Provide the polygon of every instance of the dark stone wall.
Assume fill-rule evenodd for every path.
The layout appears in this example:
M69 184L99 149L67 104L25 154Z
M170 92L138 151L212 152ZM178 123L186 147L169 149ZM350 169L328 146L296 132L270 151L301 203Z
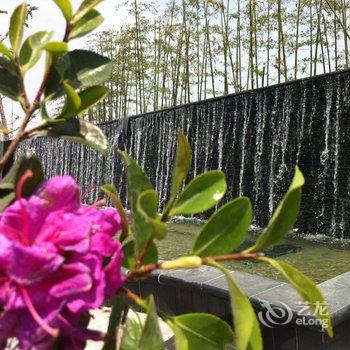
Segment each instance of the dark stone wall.
M69 174L75 177L85 188L113 181L125 193L122 163L114 151L118 148L127 150L146 170L161 196L161 204L166 200L171 178L171 168L176 146L176 129L182 129L188 135L193 151L192 171L189 178L211 169L221 169L227 174L228 190L225 200L244 195L250 197L255 210L255 224L259 226L265 225L289 184L297 163L306 177L306 184L303 192L302 209L296 226L303 232L350 238L350 220L348 215L350 208L350 175L349 171L350 141L350 121L349 117L350 103L350 71L345 71L252 91L200 102L162 111L124 119L102 125L109 139L111 148L107 158L103 158L94 151L61 140L35 139L22 145L19 153L28 148L33 148L43 161L48 175ZM92 192L89 200L97 199L97 192Z

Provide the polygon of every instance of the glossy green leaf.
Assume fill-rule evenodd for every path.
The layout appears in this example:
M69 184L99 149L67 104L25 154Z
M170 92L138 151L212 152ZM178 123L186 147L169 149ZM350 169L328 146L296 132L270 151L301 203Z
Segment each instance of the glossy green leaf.
M67 120L60 124L51 126L46 130L34 133L33 136L46 136L62 138L70 141L79 143L93 148L97 150L102 154L106 154L108 145L106 137L99 127L84 120L72 118Z
M216 170L207 172L198 176L189 183L176 201L169 215L171 216L180 215L191 215L205 211L213 207L221 200L225 193L227 187L224 173Z
M16 101L17 101L20 93L19 92L20 88L19 87L19 81L15 71L15 69L11 61L4 57L0 57L0 93Z
M44 180L44 175L41 163L38 158L34 156L28 157L24 156L17 160L11 168L7 174L2 180L0 184L0 211L4 210L15 198L15 190L18 182L23 175L27 170L32 170L33 176L27 180L22 196L27 197L31 195L37 188L40 183Z
M92 107L101 101L107 96L108 92L109 91L107 87L103 86L92 86L78 93L81 100L81 104L79 109L78 110L78 115L79 115L85 112Z
M146 319L137 349L142 350L163 350L165 349L163 340L159 324L154 301L153 295L149 296L147 301L148 307Z
M175 198L185 179L187 175L190 168L191 162L191 149L188 141L186 136L179 130L177 138L177 149L174 168L172 179L171 194L171 198Z
M161 221L157 211L158 211L158 195L156 191L151 189L144 192L138 197L137 208L138 212L140 212L143 217L145 221L151 225L153 230L152 235L159 239L163 239L166 234L167 228L165 223Z
M46 44L52 36L53 32L42 31L34 34L28 37L24 42L21 48L19 58L20 65L21 65L23 70L28 70L36 64L40 58L42 50Z
M286 263L281 261L277 261L266 257L262 257L258 259L269 264L281 273L284 277L294 288L304 300L308 302L310 308L316 317L323 321L327 325L326 329L330 337L333 337L333 332L332 325L328 308L327 304L321 292L314 282L302 273L292 266Z
M45 92L45 97L60 97L63 93L62 82L68 79L74 88L85 88L96 85L103 84L109 77L112 71L112 66L111 62L108 58L87 50L73 50L57 58L55 62L53 71L48 82Z
M102 350L115 350L116 348L117 331L119 326L123 311L124 311L124 304L123 299L121 293L114 295L112 309L110 314L108 328L104 343Z
M12 58L12 55L9 49L0 41L0 54L2 54L10 59Z
M117 210L119 214L121 217L123 225L123 231L128 232L128 220L126 212L121 202L118 192L116 188L113 184L106 184L102 186L101 185L101 190L106 194L109 196L112 201L113 205Z
M120 350L133 350L138 349L138 346L140 342L143 327L141 319L138 316L136 312L133 312L134 317L129 317L129 314L131 314L132 310L129 310L128 316L126 321L122 339L121 340L120 346ZM113 348L113 350L117 349Z
M210 218L200 232L193 247L191 254L202 256L211 256L231 253L236 248L243 243L246 238L251 223L252 215L252 209L249 198L245 197L240 197L224 205Z
M53 42L48 42L48 43L44 45L44 49L51 53L56 55L66 53L68 50L68 44L64 42L56 41L51 41Z
M60 9L66 20L69 21L72 19L73 15L73 11L72 6L70 0L53 0Z
M103 23L104 19L102 15L97 11L97 10L93 9L88 12L78 21L75 24L69 35L70 40L84 36L88 34L98 27L99 25Z
M12 14L10 22L9 35L10 42L14 53L17 53L21 45L23 37L23 34L25 22L28 10L27 4L23 3L16 8Z
M122 266L128 269L130 269L134 268L136 261L135 254L136 254L140 253L135 251L135 242L133 241L128 241L123 247L124 258L122 264ZM148 264L157 263L158 261L158 253L157 246L156 246L153 241L149 246L144 257L143 262L144 265Z
M129 156L126 152L119 150L118 153L122 156L126 169L127 177L128 181L129 199L131 203L131 207L134 212L137 211L137 201L140 194L150 189L153 189L152 185L148 177L143 170L132 157Z
M75 23L81 19L83 17L91 10L104 0L84 0L78 9L73 19L74 23Z
M196 349L215 350L223 350L233 343L234 337L232 330L228 324L216 316L210 314L200 313L195 313L193 314L186 314L170 318L167 322L172 329L175 335L176 347L177 350L192 350Z
M304 178L298 167L296 167L295 174L289 189L279 205L276 209L268 225L259 237L254 246L248 249L247 252L259 251L280 241L288 232L293 226L297 218L299 211L301 199L301 189L304 184Z
M262 350L263 348L260 328L253 308L249 300L233 278L230 272L221 265L215 262L212 262L212 266L216 267L222 271L225 275L229 288L231 307L232 313L234 316L235 344L237 350L244 350L248 349L253 350Z
M63 84L66 95L65 107L62 113L58 118L58 119L65 118L70 118L75 117L78 113L79 109L81 105L81 99L79 95L71 85L66 81L64 81Z
M150 223L146 221L144 217L140 212L134 210L133 215L133 226L136 245L135 246L135 252L138 256L144 249L144 248L153 237L153 227Z

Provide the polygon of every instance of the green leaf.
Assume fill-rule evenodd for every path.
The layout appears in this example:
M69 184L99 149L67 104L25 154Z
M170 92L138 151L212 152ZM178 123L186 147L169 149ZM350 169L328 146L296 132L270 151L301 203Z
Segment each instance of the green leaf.
M18 182L27 170L32 170L33 176L26 181L22 195L24 197L28 197L36 190L38 186L44 179L44 175L40 160L34 156L28 157L24 156L17 160L11 168L7 174L2 180L0 184L0 211L4 210L15 198L15 190Z
M159 325L158 318L155 307L154 299L152 295L147 300L148 307L146 321L142 331L139 344L137 349L142 350L164 350L164 343Z
M143 216L138 211L134 211L133 214L133 224L135 240L136 243L135 248L135 254L138 255L143 251L146 245L152 238L153 230L153 228L151 224L145 220Z
M158 195L156 191L151 189L142 193L138 198L137 209L141 214L146 222L152 226L152 235L159 239L163 239L166 236L167 228L166 224L161 221L158 215Z
M66 93L66 97L65 106L63 111L61 115L57 117L57 119L66 118L71 118L77 115L78 112L81 105L81 99L79 95L70 84L66 81L63 82L64 89Z
M142 334L142 330L143 326L141 321L136 312L134 312L135 317L129 317L129 316L131 309L128 314L128 317L125 324L125 328L123 334L123 335L120 346L120 350L133 350L138 349L138 344L140 343L140 339ZM113 350L117 349L114 346Z
M105 20L102 16L97 10L93 9L88 12L78 21L75 24L69 35L69 40L70 40L84 36L91 32L99 26Z
M27 16L28 8L26 3L22 3L24 4L19 5L14 11L11 17L10 24L9 33L9 37L12 47L14 53L16 54L18 51L22 42L25 22Z
M121 217L123 225L123 231L127 232L129 231L128 224L128 220L126 212L121 202L118 192L116 188L113 184L106 184L102 186L101 185L101 190L110 197L114 206L117 210Z
M253 247L249 248L246 252L250 252L259 251L280 241L288 232L293 226L297 218L299 211L301 199L301 188L304 184L304 177L298 167L296 167L295 174L289 189L274 213L268 225L261 234Z
M326 329L329 336L333 338L333 332L331 320L327 304L321 292L314 282L302 273L292 266L286 263L281 261L277 261L266 257L262 257L258 259L269 264L281 273L284 277L294 288L304 300L308 302L310 308L313 312L315 317L322 320L322 324L328 325ZM317 307L321 305L323 307Z
M233 278L229 271L219 264L213 261L211 265L221 270L225 275L229 288L231 307L234 318L235 341L237 350L245 350L249 348L251 350L262 350L263 348L260 328L253 308L247 297Z
M97 150L101 153L106 154L108 146L106 137L99 127L83 120L72 118L65 121L58 125L49 126L48 129L34 133L33 132L33 136L46 136L62 138L70 141L79 143L93 148Z
M12 55L9 49L0 41L0 53L7 57L7 58L11 59L12 57Z
M204 173L198 176L189 183L176 201L169 215L171 216L180 215L191 215L205 211L213 207L221 200L225 193L227 187L224 173L217 170Z
M11 61L5 58L0 56L0 93L16 101L17 101L20 93L19 82L15 69Z
M52 54L62 54L67 52L68 50L68 44L64 42L56 41L51 41L53 42L48 42L48 43L44 45L44 49Z
M72 19L73 15L73 11L72 6L70 0L53 0L60 9L66 20L69 21Z
M81 104L77 115L79 115L83 113L98 103L106 97L109 91L107 87L103 86L97 86L92 86L78 93L81 100Z
M242 243L243 243L246 238L251 222L252 216L252 209L249 198L245 197L242 197L229 202L223 206L212 216L201 230L194 244L191 254L202 256L211 256L230 253Z
M190 168L191 162L191 149L187 139L185 135L179 130L177 138L177 149L173 174L172 179L171 194L171 198L175 198L185 179L187 175Z
M25 71L29 69L35 65L39 61L42 50L45 46L52 36L53 32L42 31L34 34L28 37L24 42L20 51L19 60L20 64Z
M136 261L135 255L139 253L135 251L135 241L128 241L123 247L124 258L123 261L122 266L128 269L133 269L135 265ZM156 246L153 241L149 246L144 257L143 262L144 265L150 264L159 262L158 261L158 253L157 246Z
M227 323L214 315L202 313L186 314L170 318L167 322L174 332L175 336L177 350L191 350L195 349L212 350L222 350L226 349L228 345L232 344L234 339L233 331Z
M148 177L143 170L132 157L129 156L126 152L119 150L118 153L122 156L126 169L127 177L128 181L129 199L131 203L131 207L134 212L137 211L137 203L139 195L144 192L150 189L153 189L152 185Z
M116 349L116 345L117 331L124 308L123 298L122 298L121 294L116 294L113 299L113 304L111 312L109 319L108 330L105 339L103 350L114 350Z
M75 23L85 16L86 12L87 13L104 0L84 0L78 9L75 15L74 14L73 22Z
M85 88L96 85L103 84L109 77L112 71L112 65L110 59L93 52L85 50L73 50L57 58L55 62L53 71L48 82L45 92L45 97L60 97L63 93L62 85L63 81L68 80L75 89L80 88Z

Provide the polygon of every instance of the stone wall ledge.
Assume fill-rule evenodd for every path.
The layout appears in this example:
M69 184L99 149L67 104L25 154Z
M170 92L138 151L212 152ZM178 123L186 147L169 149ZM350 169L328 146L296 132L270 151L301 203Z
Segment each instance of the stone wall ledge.
M348 331L350 326L350 271L324 282L319 285L328 303L335 332L335 339L330 339L317 323L313 315L300 314L302 300L294 289L287 283L236 271L230 271L232 275L239 284L251 302L256 312L266 312L266 302L274 309L286 305L292 314L292 319L286 324L278 324L272 329L261 324L266 349L304 349L300 344L306 344L305 349L324 349L338 350L350 348L350 336ZM197 269L189 270L156 271L150 274L146 280L139 282L129 282L126 286L136 292L144 298L150 294L154 295L159 314L172 315L194 312L207 312L212 313L228 322L232 322L232 317L230 309L228 286L224 275L217 269L207 266L203 266ZM293 344L298 344L295 348ZM347 347L342 347L344 343Z

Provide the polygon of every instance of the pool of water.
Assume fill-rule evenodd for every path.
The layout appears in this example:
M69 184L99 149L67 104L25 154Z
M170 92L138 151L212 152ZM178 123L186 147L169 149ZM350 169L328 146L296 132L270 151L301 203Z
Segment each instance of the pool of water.
M273 247L264 251L266 255L281 261L290 263L318 283L319 283L346 272L350 270L350 245L349 241L336 241L323 237L310 237L303 239L292 234ZM174 222L169 224L169 232L167 236L164 240L159 242L159 247L160 259L170 259L185 255L190 252L195 236L199 232L201 225L178 222ZM251 261L231 261L223 264L230 269L282 280L282 277L276 271L265 264ZM247 247L251 245L256 237L257 232L252 232L244 246Z

